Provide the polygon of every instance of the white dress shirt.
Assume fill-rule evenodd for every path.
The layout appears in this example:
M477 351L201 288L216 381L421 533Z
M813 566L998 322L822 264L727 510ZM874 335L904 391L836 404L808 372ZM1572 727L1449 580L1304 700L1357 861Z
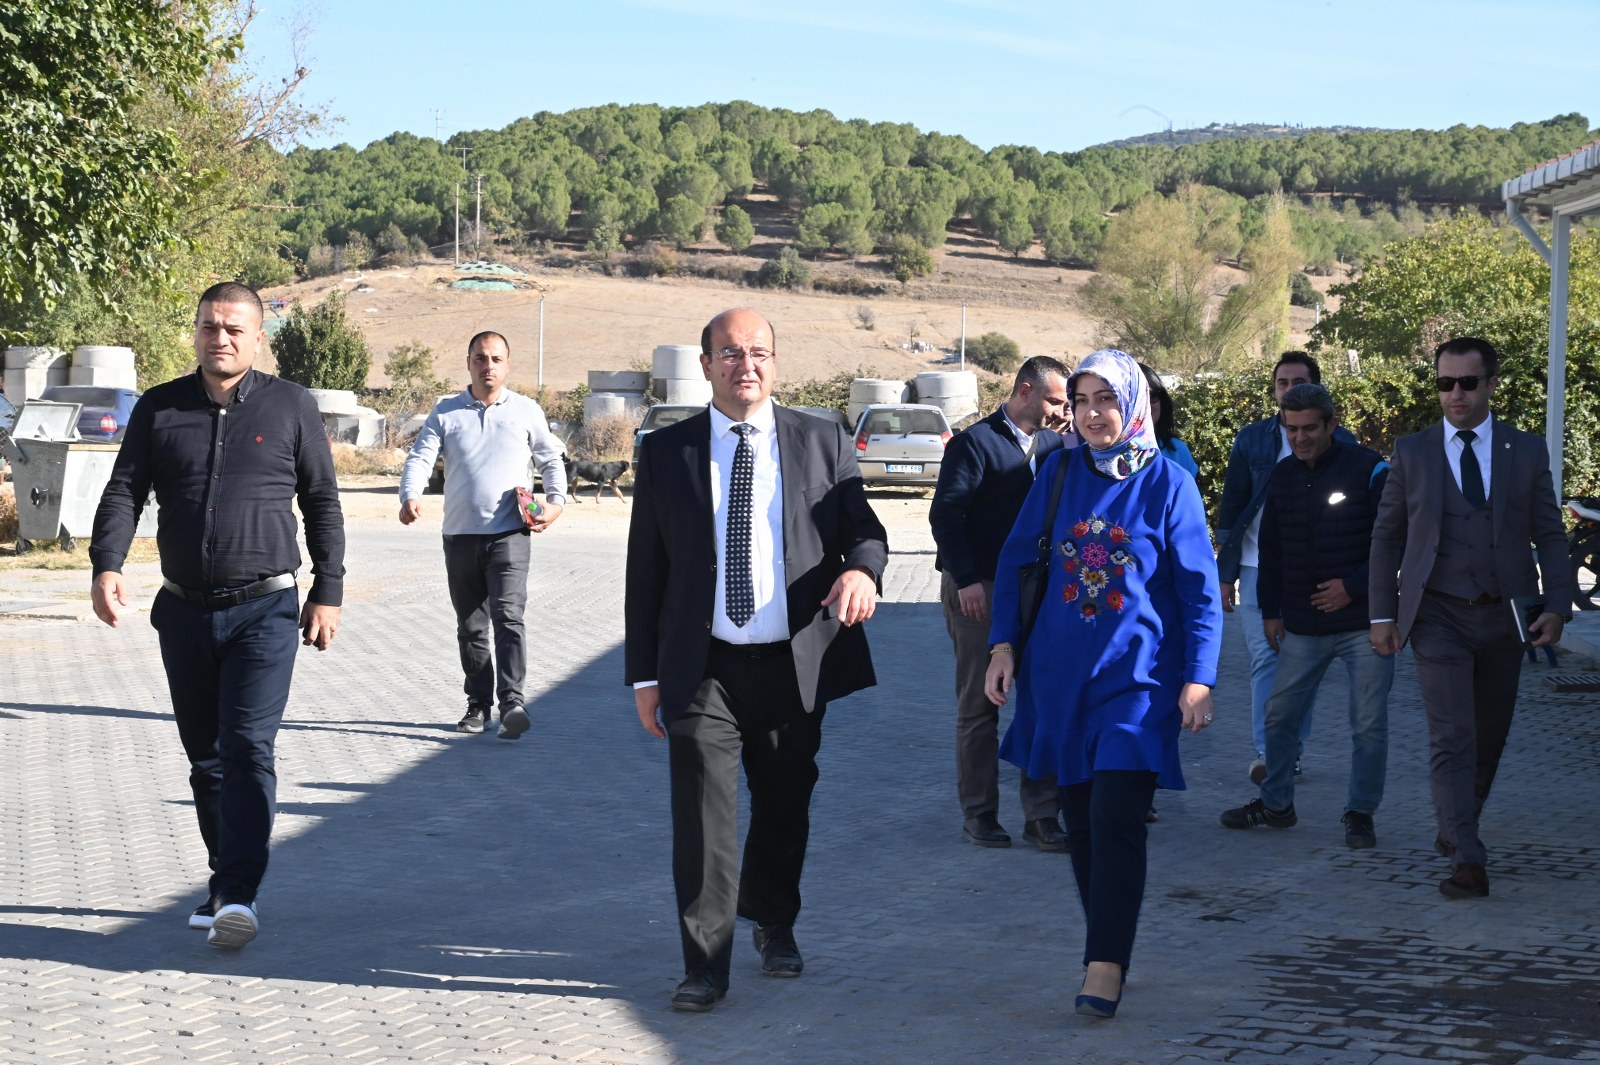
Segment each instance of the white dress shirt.
M1241 547L1241 566L1259 567L1259 532L1265 509L1265 504L1258 510L1247 527ZM1291 455L1292 449L1281 424L1276 429L1279 440L1277 461L1281 461Z
M1031 453L1035 435L1023 432L1010 418L1002 404L1001 410L1003 419L1012 432L1015 440L1023 452L1028 458L1031 472L1037 473L1037 460Z
M737 626L726 616L726 574L727 501L739 434L733 431L734 421L714 407L710 407L711 435L710 474L718 566L718 576L712 620L712 637L731 644L775 643L789 638L782 524L782 494L781 471L773 408L769 400L744 421L755 428L749 437L753 458L750 560L755 612L743 627Z
M1485 500L1490 499L1492 456L1492 414L1486 416L1481 424L1471 429L1477 434L1472 444L1481 472ZM1457 434L1457 430L1447 420L1444 424L1444 447L1446 458L1458 489L1462 489L1461 470L1461 460L1466 445Z

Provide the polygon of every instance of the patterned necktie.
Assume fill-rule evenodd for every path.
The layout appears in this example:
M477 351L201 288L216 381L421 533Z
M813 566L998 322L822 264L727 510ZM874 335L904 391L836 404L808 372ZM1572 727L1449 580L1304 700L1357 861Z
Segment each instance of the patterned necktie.
M731 427L740 437L734 456L727 504L724 577L725 583L725 614L737 626L742 628L754 614L754 597L750 559L753 482L753 451L749 438L755 427L746 423L738 423Z
M1464 444L1460 467L1461 491L1468 504L1476 509L1484 506L1486 502L1486 494L1483 481L1481 467L1472 445L1477 433L1470 430L1459 430L1457 436Z

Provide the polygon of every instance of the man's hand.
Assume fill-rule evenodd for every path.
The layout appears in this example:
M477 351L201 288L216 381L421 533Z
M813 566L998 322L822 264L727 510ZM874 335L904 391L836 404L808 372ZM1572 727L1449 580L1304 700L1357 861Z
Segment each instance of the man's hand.
M1529 626L1530 633L1538 633L1537 637L1532 641L1531 646L1536 648L1553 645L1559 642L1565 623L1559 615L1547 611L1538 615Z
M1397 654L1401 648L1401 642L1396 622L1372 622L1369 639L1373 648L1379 655L1390 656Z
M300 619L300 627L303 637L303 645L315 646L319 651L326 650L331 643L339 626L341 609L337 607L314 603L308 600L303 604Z
M661 701L659 685L649 685L633 689L636 707L641 724L646 732L659 739L666 739L666 732L659 715Z
M984 586L980 581L958 589L958 599L961 614L965 617L977 620L985 620L989 617L988 596Z
M1275 653L1279 651L1285 632L1285 627L1282 619L1270 618L1263 618L1263 627L1265 638L1271 650Z
M850 568L841 573L834 583L828 595L820 604L825 608L838 603L838 616L841 623L848 627L869 619L874 614L876 598L876 587L873 577L860 568Z
M1185 683L1180 691L1179 706L1181 717L1181 728L1197 733L1208 726L1213 722L1214 709L1210 687L1196 683Z
M540 512L535 516L531 528L532 533L542 533L560 517L564 509L562 504L546 501L541 506Z
M1220 589L1223 612L1232 613L1236 602L1236 582L1220 582Z
M94 578L91 587L91 599L95 615L109 626L116 627L119 623L120 615L117 608L127 606L127 593L123 575L119 572L107 571Z
M988 699L997 706L1003 706L1007 701L1008 694L1013 684L1015 665L1014 654L1010 649L992 651L985 679L985 693Z
M1323 582L1317 585L1318 591L1312 595L1311 602L1319 611L1331 613L1344 608L1353 601L1342 578Z
M422 511L420 500L414 498L402 502L399 512L399 520L402 525L410 525L419 519Z

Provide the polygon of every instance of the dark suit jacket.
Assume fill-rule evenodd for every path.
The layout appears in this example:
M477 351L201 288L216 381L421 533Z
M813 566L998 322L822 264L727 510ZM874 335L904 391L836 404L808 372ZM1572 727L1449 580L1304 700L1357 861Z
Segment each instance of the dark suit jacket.
M1001 409L975 423L951 439L944 454L935 495L929 509L929 521L937 547L936 568L949 573L958 587L994 580L999 555L1035 478ZM1041 427L1035 438L1035 469L1042 469L1048 455L1063 447L1062 435Z
M663 721L669 723L684 712L703 679L710 645L718 566L710 478L710 414L705 412L645 436L635 483L626 567L626 682L659 681ZM840 426L800 412L773 407L782 481L782 525L788 620L800 698L807 711L876 682L864 629L840 625L836 606L821 607L839 573L848 568L862 567L880 584L887 559L886 533L867 501L850 438Z
M1496 418L1493 422L1489 504L1493 511L1495 549L1483 565L1493 566L1505 596L1534 595L1540 591L1540 578L1553 611L1568 612L1573 596L1565 532L1550 473L1544 438L1517 429ZM1370 617L1396 619L1402 641L1409 637L1438 550L1445 478L1451 475L1444 455L1444 427L1442 422L1396 442L1390 471L1373 530L1369 579ZM1540 563L1536 569L1533 549L1537 547Z

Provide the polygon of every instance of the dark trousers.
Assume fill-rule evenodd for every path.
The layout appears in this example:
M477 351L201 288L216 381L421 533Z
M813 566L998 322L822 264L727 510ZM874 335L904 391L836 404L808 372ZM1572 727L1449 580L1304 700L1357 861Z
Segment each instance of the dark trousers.
M729 969L736 915L763 925L792 925L801 909L800 883L809 834L809 803L817 777L823 706L808 714L800 704L792 657L785 648L762 659L714 641L704 680L687 710L668 724L673 830L673 868L686 973L709 969L725 977ZM737 779L742 758L750 797L750 816L742 865L737 865Z
M523 706L526 659L524 620L530 552L529 536L525 529L487 535L444 535L443 539L449 595L457 618L457 641L469 706L487 709L493 706L497 697L501 712ZM491 627L493 636L493 659L490 650Z
M1430 750L1430 778L1440 837L1456 848L1451 864L1486 864L1486 851L1478 834L1480 814L1491 790L1512 723L1523 652L1508 605L1467 606L1425 594L1409 637L1428 722Z
M299 636L297 592L291 588L236 607L213 610L192 604L162 589L152 605L151 622L157 631L180 739L191 765L190 779L200 831L208 851L211 892L229 902L253 902L267 866L270 834L275 813L275 740L288 696Z
M1061 788L1061 801L1074 874L1085 915L1086 933L1084 964L1096 961L1116 963L1126 969L1129 964L1146 882L1147 815L1154 797L1157 774L1143 771L1096 771L1092 780Z
M985 695L985 678L989 662L990 618L972 619L961 613L955 580L946 572L941 581L941 603L954 651L956 682L956 752L958 793L965 819L998 812L999 800L999 709ZM1056 819L1059 811L1058 786L1053 776L1035 780L1024 773L1020 774L1020 798L1025 820ZM984 582L985 602L992 609L993 582Z

